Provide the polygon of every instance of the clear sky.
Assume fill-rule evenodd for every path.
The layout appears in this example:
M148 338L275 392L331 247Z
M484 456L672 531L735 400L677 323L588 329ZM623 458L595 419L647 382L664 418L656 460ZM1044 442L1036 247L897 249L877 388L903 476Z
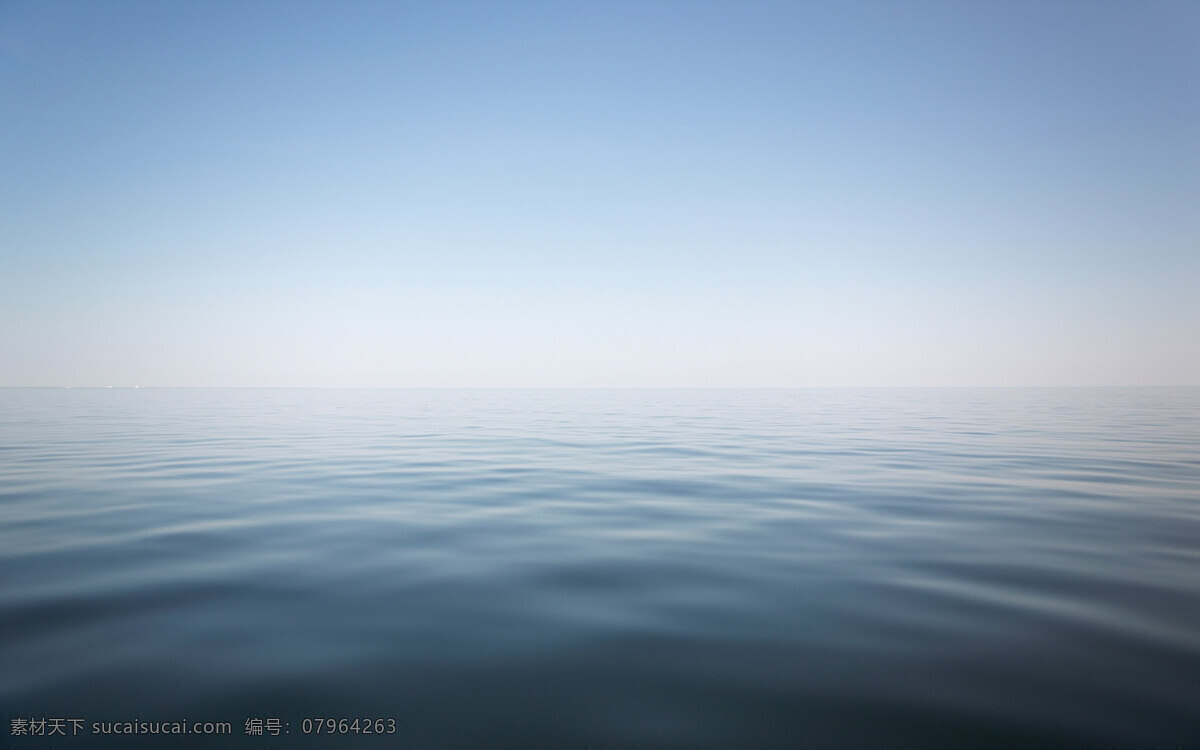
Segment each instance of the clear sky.
M481 386L1200 385L1200 2L659 2L655 0L539 3L55 2L0 0L0 385Z

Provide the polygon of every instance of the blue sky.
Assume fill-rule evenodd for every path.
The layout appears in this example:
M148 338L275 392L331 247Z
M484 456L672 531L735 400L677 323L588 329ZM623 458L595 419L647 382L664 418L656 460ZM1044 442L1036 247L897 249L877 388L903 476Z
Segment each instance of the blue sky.
M1019 2L75 3L3 1L0 13L0 385L501 386L1200 385L1200 5L1190 2Z

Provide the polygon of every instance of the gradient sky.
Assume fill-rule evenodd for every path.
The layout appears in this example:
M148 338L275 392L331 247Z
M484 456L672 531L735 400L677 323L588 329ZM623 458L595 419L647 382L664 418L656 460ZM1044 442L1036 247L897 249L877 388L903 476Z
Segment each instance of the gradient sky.
M1200 4L1193 2L548 2L544 3L0 2L0 385L473 386L1200 385Z

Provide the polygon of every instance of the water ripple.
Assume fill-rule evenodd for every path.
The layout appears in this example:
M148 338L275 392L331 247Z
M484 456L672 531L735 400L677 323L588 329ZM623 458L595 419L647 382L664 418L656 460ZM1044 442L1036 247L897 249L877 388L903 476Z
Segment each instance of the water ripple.
M999 747L1186 746L1200 739L1200 451L1200 390L548 391L29 390L0 390L0 635L4 643L0 706L8 716L86 715L96 720L209 715L236 723L257 711L294 721L315 714L397 716L407 747ZM227 746L254 746L254 739L234 736Z

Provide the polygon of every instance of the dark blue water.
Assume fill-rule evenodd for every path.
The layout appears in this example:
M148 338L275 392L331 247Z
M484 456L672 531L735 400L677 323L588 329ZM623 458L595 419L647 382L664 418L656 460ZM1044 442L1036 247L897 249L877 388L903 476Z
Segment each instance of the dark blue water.
M405 748L1200 747L1200 389L616 391L100 390L4 389L0 399L0 745L16 747L401 747ZM229 736L103 735L95 723L229 722ZM313 718L394 719L394 734L345 733L317 735ZM14 735L14 720L83 718L75 738ZM280 736L244 734L267 719L277 719Z

